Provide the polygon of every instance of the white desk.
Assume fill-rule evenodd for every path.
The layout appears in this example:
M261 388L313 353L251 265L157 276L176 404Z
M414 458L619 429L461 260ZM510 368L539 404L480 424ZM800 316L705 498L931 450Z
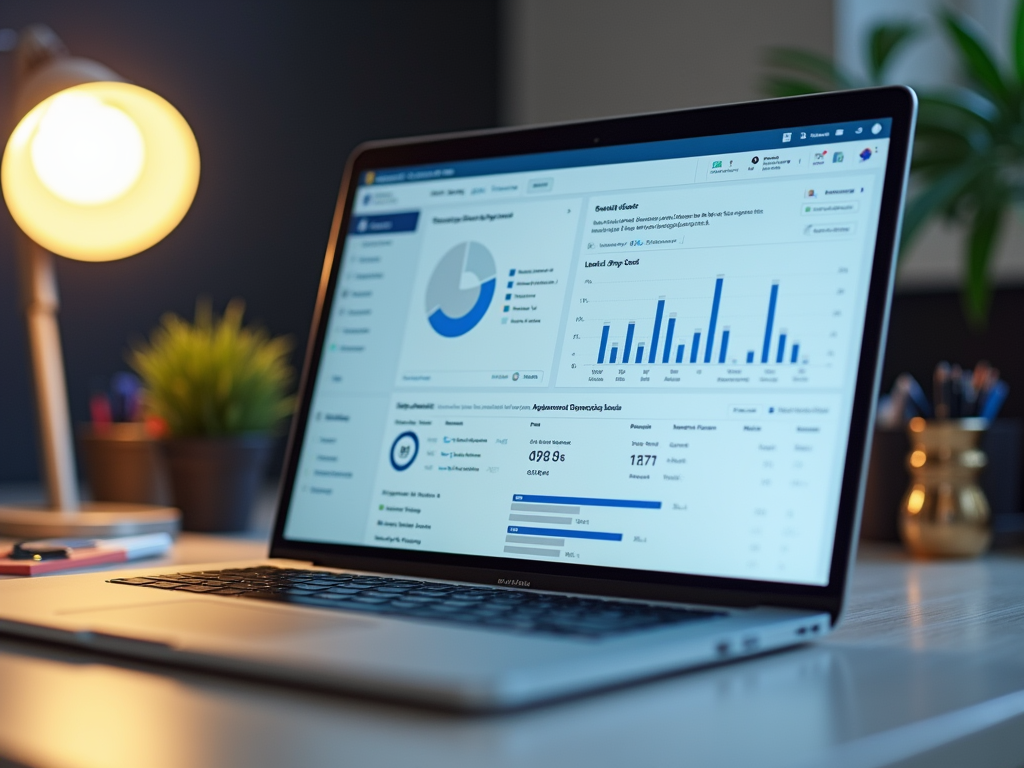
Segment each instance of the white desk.
M0 756L34 766L129 768L334 765L444 767L691 766L864 766L887 765L1019 767L1024 764L1024 553L999 553L978 561L912 563L896 546L862 549L846 624L826 641L739 664L700 671L510 715L467 717L117 660L61 648L0 639ZM257 541L185 535L168 564L262 556L264 546Z

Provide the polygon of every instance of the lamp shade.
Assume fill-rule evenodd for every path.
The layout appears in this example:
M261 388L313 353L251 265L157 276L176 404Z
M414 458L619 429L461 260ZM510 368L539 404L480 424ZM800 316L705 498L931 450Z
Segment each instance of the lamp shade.
M27 112L15 128L7 144L0 169L0 184L12 217L29 238L53 253L83 261L106 261L128 257L155 245L176 227L190 207L198 186L200 161L196 140L186 121L170 103L148 90L122 81L100 81L75 85L50 95Z

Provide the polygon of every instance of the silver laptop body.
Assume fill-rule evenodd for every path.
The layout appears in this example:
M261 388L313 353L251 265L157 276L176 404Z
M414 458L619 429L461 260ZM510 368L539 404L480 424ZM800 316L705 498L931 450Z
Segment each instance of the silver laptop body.
M916 109L912 90L883 88L580 123L370 144L356 149L348 163L333 222L268 560L186 567L187 573L260 567L322 571L325 580L355 574L378 589L392 577L424 594L461 584L478 607L470 618L459 599L429 615L400 601L333 604L322 593L266 598L153 587L154 568L0 582L0 631L160 662L465 710L511 708L705 665L735 660L822 637L838 623L852 566ZM496 607L524 598L544 606L572 596L578 630L557 631L527 618L505 621ZM689 609L698 619L630 627L615 617Z

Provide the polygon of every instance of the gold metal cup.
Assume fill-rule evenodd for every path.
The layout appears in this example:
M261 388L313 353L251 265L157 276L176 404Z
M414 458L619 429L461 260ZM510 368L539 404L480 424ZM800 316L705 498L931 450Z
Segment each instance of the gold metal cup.
M905 546L913 555L935 557L971 557L979 555L989 548L992 537L990 508L984 493L978 484L978 475L987 463L987 457L977 446L989 422L979 418L931 421L918 417L910 421L908 433L912 448L906 460L911 482L900 507L900 533Z

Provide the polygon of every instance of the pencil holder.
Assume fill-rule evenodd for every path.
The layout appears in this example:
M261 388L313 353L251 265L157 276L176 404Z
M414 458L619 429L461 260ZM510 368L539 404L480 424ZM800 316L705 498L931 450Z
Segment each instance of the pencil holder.
M988 425L987 420L975 418L969 419L927 421L921 418L913 418L907 427L912 450L907 457L907 467L911 477L910 485L903 499L900 512L900 533L905 546L912 554L921 556L966 557L976 556L986 551L990 545L992 537L990 508L984 493L978 483L978 476L987 463L987 456L977 446Z
M87 477L93 500L167 506L170 502L170 491L167 473L159 442L150 435L142 423L112 423L101 428L83 425L79 430L79 444L82 450Z

